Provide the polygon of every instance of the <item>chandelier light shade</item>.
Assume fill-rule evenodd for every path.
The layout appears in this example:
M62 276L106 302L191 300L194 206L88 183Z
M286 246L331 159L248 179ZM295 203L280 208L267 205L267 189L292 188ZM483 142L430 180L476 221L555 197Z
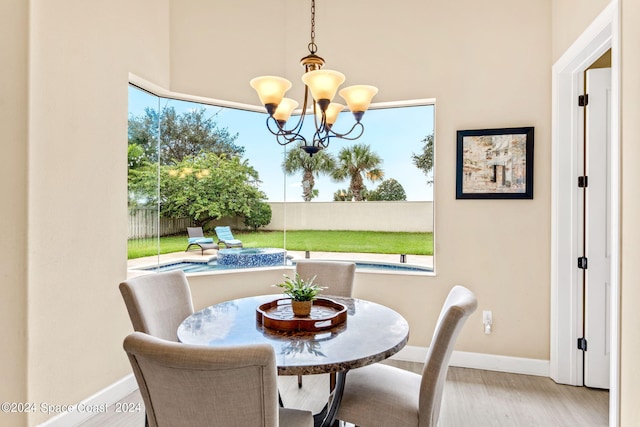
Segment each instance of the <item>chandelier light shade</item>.
M378 90L376 87L367 85L356 85L344 88L339 92L340 96L344 98L349 108L356 116L356 120L360 120L357 116L358 113L363 114L368 109L373 97L377 94Z
M346 87L339 91L339 95L345 100L355 119L353 126L346 133L338 133L332 128L339 114L344 109L344 105L332 102L340 85L346 80L345 75L337 71L323 69L324 59L316 55L317 47L315 43L315 0L311 0L311 40L308 46L309 54L301 59L301 65L306 69L301 79L305 85L304 99L297 124L287 129L286 124L299 104L294 100L284 97L286 92L293 86L290 81L281 77L271 76L256 77L250 81L251 87L255 89L269 116L267 120L267 127L281 146L294 142L300 143L302 149L311 155L328 146L331 138L354 140L362 136L364 129L361 120L371 101L378 91L377 87L366 85L358 85ZM312 112L315 128L313 136L308 139L301 134L302 126L309 107Z
M330 127L335 123L339 114L344 108L345 106L340 103L330 103L325 112L325 117L327 126ZM318 109L316 113L319 122L322 118L322 110Z
M302 76L302 81L309 89L313 98L317 102L326 102L325 109L335 96L338 88L345 80L346 78L343 73L331 70L323 70L319 70L309 71Z
M250 84L257 92L261 102L268 110L273 109L268 113L272 115L284 97L284 95L292 86L291 82L284 78L273 76L263 76L255 78L250 81Z
M294 110L298 107L299 103L293 99L287 98L283 98L273 114L275 120L283 126L289 118Z

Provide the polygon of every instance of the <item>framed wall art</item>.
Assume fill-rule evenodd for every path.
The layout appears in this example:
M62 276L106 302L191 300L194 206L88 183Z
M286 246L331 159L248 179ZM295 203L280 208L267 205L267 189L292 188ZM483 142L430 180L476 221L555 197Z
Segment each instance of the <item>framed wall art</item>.
M518 128L509 128L457 131L457 138L456 199L533 199L533 161L534 127L520 127Z

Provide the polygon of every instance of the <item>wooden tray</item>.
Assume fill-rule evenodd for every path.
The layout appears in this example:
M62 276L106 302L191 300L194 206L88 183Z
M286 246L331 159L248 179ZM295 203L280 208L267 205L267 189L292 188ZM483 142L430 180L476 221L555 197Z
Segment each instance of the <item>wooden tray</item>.
M308 331L312 332L326 330L346 321L347 315L347 309L344 305L329 299L323 298L318 298L313 302L311 313L308 317L295 317L291 305L291 299L287 298L272 301L258 306L256 310L256 318L259 323L268 328L283 331Z

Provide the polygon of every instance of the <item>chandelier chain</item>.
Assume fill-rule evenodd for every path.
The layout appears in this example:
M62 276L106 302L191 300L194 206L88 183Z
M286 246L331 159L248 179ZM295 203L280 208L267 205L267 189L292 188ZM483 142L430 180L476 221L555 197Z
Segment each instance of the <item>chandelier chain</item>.
M312 0L311 5L311 27L310 38L311 40L308 46L308 48L311 54L315 54L317 50L317 46L315 42L315 0Z

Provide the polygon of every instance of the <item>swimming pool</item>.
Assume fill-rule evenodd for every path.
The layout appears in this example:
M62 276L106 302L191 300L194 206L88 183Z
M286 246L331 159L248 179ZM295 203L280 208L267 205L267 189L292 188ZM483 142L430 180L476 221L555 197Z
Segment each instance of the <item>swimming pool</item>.
M160 272L181 269L186 273L193 273L232 270L252 268L244 265L219 265L215 258L208 262L202 261L179 261L158 266L143 268L143 270L154 271ZM385 271L404 272L426 272L430 273L434 270L430 267L407 264L401 264L377 262L355 261L357 270ZM274 266L295 266L295 260L287 257L285 261L277 264Z
M276 266L283 265L286 255L286 250L279 248L233 248L229 249L220 249L217 254L217 266L242 267L247 267Z

